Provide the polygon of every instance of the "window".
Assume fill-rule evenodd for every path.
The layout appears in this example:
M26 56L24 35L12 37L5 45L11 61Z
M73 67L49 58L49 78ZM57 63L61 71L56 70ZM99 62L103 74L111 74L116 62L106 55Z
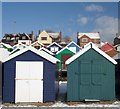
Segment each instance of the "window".
M22 42L22 44L26 44L26 42Z
M36 49L40 49L40 46L35 46Z
M82 38L82 42L88 42L88 38Z
M7 40L10 40L10 37L6 37Z
M47 37L41 37L41 40L47 40Z
M26 36L22 36L22 40L25 40L26 38Z
M16 40L19 40L19 37L16 37Z
M56 46L50 48L51 52L57 52L58 51L58 47L54 47Z

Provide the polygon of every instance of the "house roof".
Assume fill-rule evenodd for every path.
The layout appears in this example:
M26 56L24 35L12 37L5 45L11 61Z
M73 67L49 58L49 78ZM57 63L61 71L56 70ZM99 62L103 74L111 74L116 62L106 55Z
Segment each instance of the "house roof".
M43 46L45 46L45 45L38 41L36 41L32 43L31 46L37 43Z
M30 50L31 51L40 56L44 58L53 63L56 63L61 61L47 53L43 52L42 52L38 50L33 47L29 46L29 47L23 49L9 56L9 57L2 61L3 62L5 62L11 60L12 58L16 58L15 57L20 55Z
M78 35L78 39L85 35L92 39L100 39L100 36L98 32L96 33L80 33L79 31Z
M25 46L26 48L27 45L20 43L22 44L17 44L13 46L13 48L15 47L19 47L18 48L22 46Z
M77 47L82 48L73 41L71 41L67 46L67 47L73 43L73 45L74 43Z
M62 46L55 42L52 43L46 47L48 48L54 44L55 44L61 48L62 48Z
M95 43L94 45L91 41L89 44L89 45L84 48L80 51L70 58L64 63L69 64L82 55L90 49L92 48L93 49L96 51L108 60L112 63L115 64L117 64L117 62L112 58L101 50L97 47L95 45Z
M62 48L61 50L56 53L57 54L58 54L64 50L67 49L74 53L77 53L75 52L74 52L66 46L67 47Z
M59 38L57 37L61 34L59 33L48 33L48 35L49 35L53 38Z
M14 40L16 38L14 37L19 37L20 38L22 36L27 36L29 40L30 39L32 38L32 34L22 33L18 33L16 34L5 34L3 38L3 39L7 36L11 37L11 40Z
M3 45L8 48L12 48L12 46L8 44L6 44L2 42L0 42L0 45Z
M107 42L105 42L104 45L101 46L100 49L105 52L107 52L114 49L115 51L116 49L115 50L114 46ZM109 49L108 47L109 45ZM107 47L106 48L106 46L107 46Z
M38 50L43 51L44 51L52 55L56 55L47 49L43 47Z

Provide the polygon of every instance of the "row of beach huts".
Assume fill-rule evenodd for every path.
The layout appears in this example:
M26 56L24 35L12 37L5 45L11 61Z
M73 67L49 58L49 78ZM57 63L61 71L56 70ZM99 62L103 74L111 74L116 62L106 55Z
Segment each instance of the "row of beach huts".
M93 42L90 42L81 47L73 41L72 41L64 47L55 42L54 42L47 46L37 41L28 46L24 44L18 44L11 46L2 42L0 44L0 62L1 60L0 69L1 69L0 74L0 93L3 103L8 103L31 102L56 102L59 91L59 71L67 71L67 101L75 101L92 100L109 101L118 99L115 95L119 93L119 81L120 75L118 73L120 68L119 63L119 59L117 59L119 53L113 53L114 49L112 51L112 56L110 52L110 55L105 52L106 46L112 46L108 43L104 43L101 47L96 46ZM38 43L41 47L39 49L33 46ZM115 87L117 82L117 88ZM117 78L115 78L116 76L117 74ZM114 54L114 58L113 55Z

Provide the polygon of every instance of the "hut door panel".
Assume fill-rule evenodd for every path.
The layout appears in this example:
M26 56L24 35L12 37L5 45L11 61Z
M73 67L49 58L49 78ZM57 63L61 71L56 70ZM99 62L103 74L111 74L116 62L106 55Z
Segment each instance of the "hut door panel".
M15 102L43 102L43 62L36 62L28 61L30 62L19 61L21 62L17 61L16 64L16 81L15 96Z
M78 86L79 84L78 88L79 86L79 99L83 100L88 99L90 99L91 91L91 63L92 62L88 61L82 60L84 61L79 61L79 63L80 67L77 68L80 68L79 73L79 81Z
M62 66L63 71L65 69L66 69L65 61L71 57L73 55L71 54L61 54Z
M30 80L29 91L30 95L29 96L29 102L43 102L43 81L39 80Z
M89 61L81 60L83 61L79 61L80 68L79 75L79 84L78 82L79 88L79 96L80 100L91 99L98 99L99 101L101 92L102 84L102 62L98 61Z
M15 103L18 102L29 102L29 86L28 88L29 84L29 81L27 80L16 80L16 87L15 91L16 89L15 96Z

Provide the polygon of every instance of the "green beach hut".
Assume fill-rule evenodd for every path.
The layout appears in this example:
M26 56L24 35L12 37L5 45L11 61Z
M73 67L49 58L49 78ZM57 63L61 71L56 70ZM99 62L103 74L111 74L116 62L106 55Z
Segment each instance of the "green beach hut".
M88 43L86 47L76 54L70 58L64 63L67 64L67 81L68 79L67 88L67 101L75 101L92 100L100 100L104 101L109 100L115 100L115 64L117 64L117 62L112 58L98 48L92 43Z
M65 61L74 55L75 53L68 48L69 47L64 47L64 48L57 52L56 54L56 58L60 60L60 63L58 65L58 69L61 71L66 71L66 68Z

